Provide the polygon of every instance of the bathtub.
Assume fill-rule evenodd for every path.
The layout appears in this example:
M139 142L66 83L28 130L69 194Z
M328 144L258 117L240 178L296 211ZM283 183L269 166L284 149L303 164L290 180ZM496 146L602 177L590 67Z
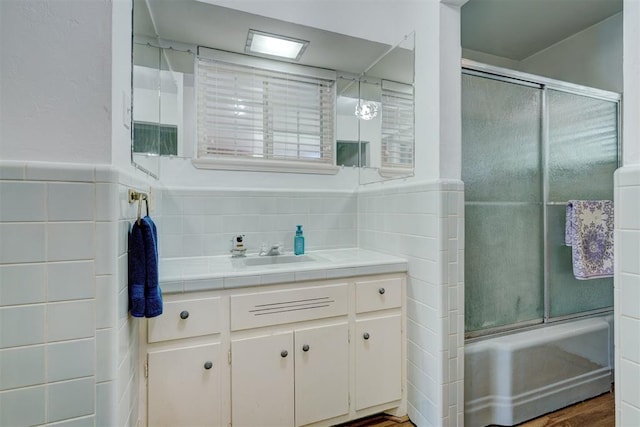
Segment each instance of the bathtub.
M600 317L577 320L544 326L534 329L481 340L465 344L465 427L477 427L490 425L511 426L609 391L613 377L613 317L609 315Z

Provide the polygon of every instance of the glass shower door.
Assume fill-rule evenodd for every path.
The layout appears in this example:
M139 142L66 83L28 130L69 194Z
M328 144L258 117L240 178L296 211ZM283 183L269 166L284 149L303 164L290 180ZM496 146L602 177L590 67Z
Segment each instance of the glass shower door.
M542 93L539 85L512 84L507 80L496 80L469 74L462 74L462 176L465 187L465 330L470 333L517 324L542 322L544 313L543 203L541 164L541 119Z
M613 200L613 175L618 165L618 108L616 102L548 89L547 94L548 118L548 197L547 210L548 220L547 237L549 256L549 314L551 318L613 307L613 278L585 280L578 280L573 277L571 248L564 245L565 209L566 202L573 199L592 200Z

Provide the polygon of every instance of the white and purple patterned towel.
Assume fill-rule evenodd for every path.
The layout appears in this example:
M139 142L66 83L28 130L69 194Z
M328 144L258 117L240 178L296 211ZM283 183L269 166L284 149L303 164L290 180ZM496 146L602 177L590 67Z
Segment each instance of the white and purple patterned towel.
M609 277L613 277L613 231L614 219L613 202L608 200L570 200L566 207L565 244L572 247L572 259L574 276L578 279L582 280Z

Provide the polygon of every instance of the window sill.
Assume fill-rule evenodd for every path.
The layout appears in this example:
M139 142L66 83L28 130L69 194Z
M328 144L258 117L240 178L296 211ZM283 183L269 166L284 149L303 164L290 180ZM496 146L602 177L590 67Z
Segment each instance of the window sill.
M288 161L253 159L239 159L201 158L194 158L191 163L198 169L226 170L241 171L270 172L286 173L315 174L333 175L337 174L340 168L334 165L320 164L305 162Z

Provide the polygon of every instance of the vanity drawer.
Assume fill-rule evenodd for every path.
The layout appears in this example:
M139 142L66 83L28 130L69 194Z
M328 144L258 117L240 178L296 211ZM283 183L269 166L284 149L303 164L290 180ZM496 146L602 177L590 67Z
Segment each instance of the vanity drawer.
M163 314L157 317L148 320L148 342L150 343L168 340L179 339L220 333L221 329L221 297L206 298L187 300L183 300L164 302Z
M231 318L231 330L233 331L280 324L290 323L336 316L346 315L348 308L348 283L287 290L263 292L231 296L230 300Z
M400 307L402 302L402 278L390 278L390 279L356 282L355 286L356 292L356 312L359 313L386 309Z

